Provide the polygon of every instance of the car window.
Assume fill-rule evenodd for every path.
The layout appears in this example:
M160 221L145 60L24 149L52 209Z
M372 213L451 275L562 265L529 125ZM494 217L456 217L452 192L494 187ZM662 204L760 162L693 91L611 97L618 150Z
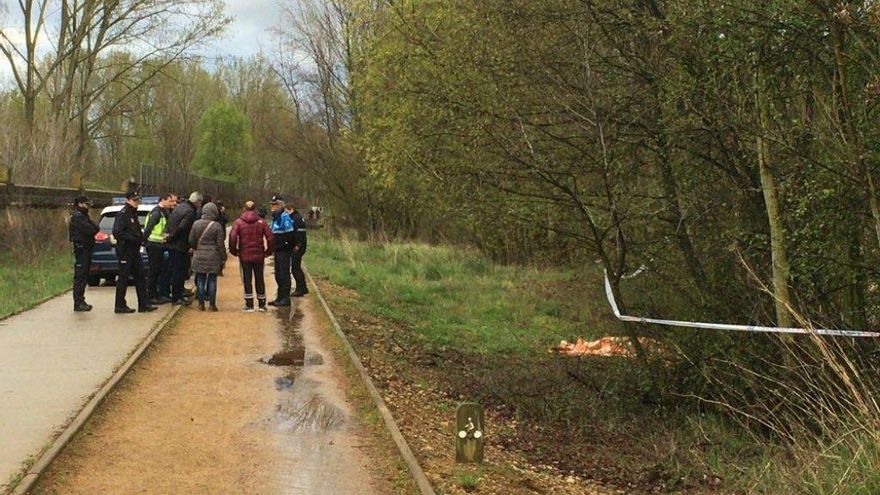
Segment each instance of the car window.
M112 232L115 219L117 212L110 212L103 215L101 219L99 224L99 228L103 231L108 232ZM138 211L138 218L142 228L146 223L149 212L143 211Z

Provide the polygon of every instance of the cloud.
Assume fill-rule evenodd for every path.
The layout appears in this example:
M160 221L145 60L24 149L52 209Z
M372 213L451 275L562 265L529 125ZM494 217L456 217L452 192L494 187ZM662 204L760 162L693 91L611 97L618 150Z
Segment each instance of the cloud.
M271 42L272 38L271 29L277 26L281 15L281 9L277 0L227 0L227 13L232 19L232 23L227 29L224 38L211 43L202 53L209 57L247 57L271 48Z
M247 58L263 50L270 51L272 46L272 29L278 26L282 11L278 0L226 0L226 13L232 18L232 22L228 27L223 38L213 41L200 50L200 54L209 59L233 57ZM24 46L25 34L15 15L11 15L13 7L8 6L12 0L0 0L0 20L7 35L17 46ZM4 56L0 55L0 89L7 89L15 85L11 66ZM46 41L46 36L41 36L38 42L38 51L44 51ZM5 6L8 12L3 12Z

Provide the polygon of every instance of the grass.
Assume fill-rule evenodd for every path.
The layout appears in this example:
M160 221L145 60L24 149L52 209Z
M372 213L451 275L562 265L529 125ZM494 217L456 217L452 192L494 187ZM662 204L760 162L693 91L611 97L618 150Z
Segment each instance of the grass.
M61 293L72 286L72 257L69 253L45 252L39 254L32 260L23 260L6 253L0 255L0 319L14 313L31 308L35 304L47 298Z
M364 297L358 299L359 310L403 323L429 347L466 349L470 352L491 355L528 354L544 350L576 335L597 336L602 332L584 325L585 319L596 320L596 313L603 310L603 300L585 296L582 301L570 300L565 304L546 295L549 287L574 283L577 277L573 271L546 270L496 265L470 250L411 243L377 245L316 235L307 258L308 267L332 283L355 290Z
M481 475L478 470L472 469L468 470L462 469L458 469L455 473L456 484L466 492L473 492L478 490L481 482Z

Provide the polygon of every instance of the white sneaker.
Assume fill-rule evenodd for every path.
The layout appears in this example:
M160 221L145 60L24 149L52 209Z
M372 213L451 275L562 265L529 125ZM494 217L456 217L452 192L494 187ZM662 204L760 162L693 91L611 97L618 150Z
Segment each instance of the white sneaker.
M267 312L267 308L265 307L260 307L256 310L259 312Z
M255 311L253 307L244 307L242 310L242 312L247 313L254 313Z

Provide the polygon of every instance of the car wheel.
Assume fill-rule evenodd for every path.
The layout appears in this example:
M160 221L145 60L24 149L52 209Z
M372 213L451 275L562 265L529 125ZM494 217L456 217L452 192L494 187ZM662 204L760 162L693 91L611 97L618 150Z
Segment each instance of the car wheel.
M88 278L88 285L92 287L96 287L100 285L101 280L100 276L96 275L90 275Z

